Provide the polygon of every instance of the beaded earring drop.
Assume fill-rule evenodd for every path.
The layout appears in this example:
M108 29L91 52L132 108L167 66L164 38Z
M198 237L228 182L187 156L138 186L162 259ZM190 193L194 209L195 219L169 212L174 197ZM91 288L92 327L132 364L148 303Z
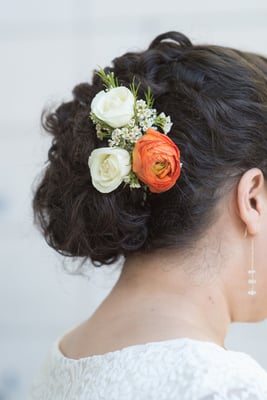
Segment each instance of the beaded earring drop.
M248 271L248 276L249 274L248 280L249 288L248 292L248 295L252 296L256 295L256 291L255 287L256 283L256 271L254 265L254 239L252 236L251 241L251 250L250 267ZM245 229L244 238L248 237L247 236L247 228Z

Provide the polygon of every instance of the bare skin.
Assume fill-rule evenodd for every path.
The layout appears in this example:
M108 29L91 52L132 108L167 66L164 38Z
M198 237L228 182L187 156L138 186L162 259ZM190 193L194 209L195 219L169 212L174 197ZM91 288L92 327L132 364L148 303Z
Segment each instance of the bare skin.
M126 259L120 278L110 293L91 317L65 335L60 342L60 349L66 357L76 359L118 350L133 345L185 337L203 341L211 341L223 347L229 326L233 322L255 322L267 318L267 241L267 189L261 170L254 168L245 173L234 190L222 199L218 207L219 217L192 248L183 253L176 250L159 250L146 255L137 254ZM254 263L257 274L256 296L248 296L248 272L251 260L251 243L254 239L255 251ZM243 236L247 228L247 237Z

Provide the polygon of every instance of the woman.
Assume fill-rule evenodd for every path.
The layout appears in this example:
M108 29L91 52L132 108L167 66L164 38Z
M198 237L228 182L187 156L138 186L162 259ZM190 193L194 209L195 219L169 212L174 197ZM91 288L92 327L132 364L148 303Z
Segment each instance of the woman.
M91 317L56 341L40 375L33 386L31 399L135 399L224 400L245 399L262 400L267 398L267 374L249 355L224 349L224 341L231 322L255 322L267 318L267 183L267 59L257 55L219 46L194 45L181 33L169 32L157 37L145 52L126 54L114 60L114 66L94 73L92 84L84 83L74 87L72 101L60 105L56 111L45 116L45 128L54 136L46 170L36 190L33 203L36 222L40 225L48 244L62 254L91 260L97 265L113 263L123 254L125 261L120 278L111 292Z

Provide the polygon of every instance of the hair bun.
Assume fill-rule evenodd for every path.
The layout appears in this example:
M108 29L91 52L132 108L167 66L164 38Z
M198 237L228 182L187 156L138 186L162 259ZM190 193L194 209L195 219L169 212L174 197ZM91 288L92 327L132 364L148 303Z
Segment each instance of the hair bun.
M187 47L192 47L192 44L190 40L183 34L179 32L174 31L170 31L168 32L167 32L157 36L151 43L149 47L149 49L153 49L158 47L163 41L172 41L178 43L182 48Z

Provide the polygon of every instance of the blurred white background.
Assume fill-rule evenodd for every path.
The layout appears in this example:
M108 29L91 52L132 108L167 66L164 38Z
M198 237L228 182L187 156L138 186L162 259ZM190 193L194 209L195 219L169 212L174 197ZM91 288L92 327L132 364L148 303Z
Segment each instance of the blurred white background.
M267 54L266 40L267 34L267 0L227 0L223 2L213 0L193 1L166 0L158 3L151 0L124 1L120 0L47 0L43 2L32 0L12 0L8 2L0 1L0 166L0 248L1 252L0 313L0 400L24 399L26 390L55 338L90 315L111 288L119 274L118 268L90 269L89 278L68 275L62 271L62 258L49 248L32 224L31 203L31 185L46 159L50 138L43 134L40 127L40 116L43 106L70 99L72 87L76 84L90 79L93 67L109 65L113 58L129 50L144 49L157 34L170 30L179 30L189 36L193 42L210 42ZM267 322L258 324L237 324L231 328L226 343L229 349L248 352L267 369Z

